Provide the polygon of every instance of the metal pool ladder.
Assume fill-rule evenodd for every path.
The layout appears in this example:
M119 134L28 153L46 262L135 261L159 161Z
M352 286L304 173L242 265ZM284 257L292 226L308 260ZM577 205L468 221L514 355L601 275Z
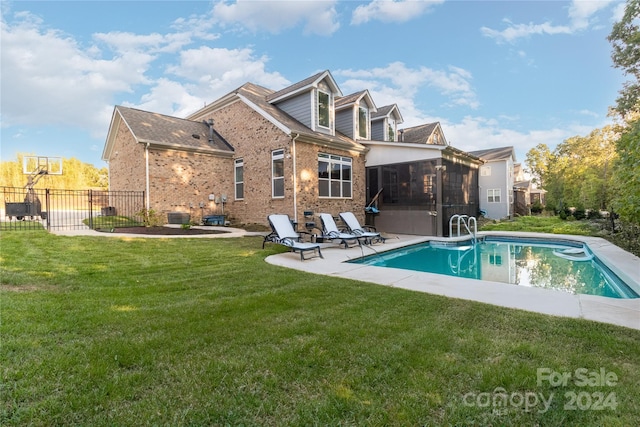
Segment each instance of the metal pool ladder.
M460 237L461 224L470 236L471 234L474 245L476 243L476 239L477 225L476 218L471 216L465 215L455 214L450 218L449 223L449 237L453 237L453 224L454 220L457 221L457 237Z

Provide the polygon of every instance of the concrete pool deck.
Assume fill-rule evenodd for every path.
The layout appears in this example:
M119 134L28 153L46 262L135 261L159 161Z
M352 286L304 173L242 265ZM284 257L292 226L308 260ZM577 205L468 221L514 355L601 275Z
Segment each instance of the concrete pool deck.
M448 240L426 236L388 235L384 244L343 249L336 244L328 243L321 244L324 259L315 257L301 262L299 254L290 252L267 257L267 263L317 274L346 278L393 287L479 302L551 315L591 320L640 330L640 299L619 299L588 295L574 295L559 291L449 276L391 268L371 266L345 262L356 258L431 240ZM640 293L640 259L601 238L582 236L513 232L479 232L478 236L505 236L569 240L586 243L594 254L631 287L636 293Z

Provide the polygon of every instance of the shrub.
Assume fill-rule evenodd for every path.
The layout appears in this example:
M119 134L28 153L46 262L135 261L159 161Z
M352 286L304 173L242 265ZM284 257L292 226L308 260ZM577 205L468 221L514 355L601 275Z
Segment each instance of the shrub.
M164 224L164 220L163 215L157 212L153 209L143 209L135 215L141 216L143 224L147 227L151 227L160 226Z
M573 217L577 220L581 220L586 218L586 214L585 209L582 205L580 205L574 210L573 215Z
M538 214L542 213L543 209L543 207L539 200L537 200L532 204L531 209L531 213L534 214Z

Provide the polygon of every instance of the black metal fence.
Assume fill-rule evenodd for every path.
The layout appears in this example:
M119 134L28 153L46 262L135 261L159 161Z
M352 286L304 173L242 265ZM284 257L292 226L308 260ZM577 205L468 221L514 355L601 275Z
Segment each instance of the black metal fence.
M0 187L0 195L5 203L0 206L0 230L46 229L51 230L97 229L139 225L143 222L144 202L144 192L138 191L71 190Z

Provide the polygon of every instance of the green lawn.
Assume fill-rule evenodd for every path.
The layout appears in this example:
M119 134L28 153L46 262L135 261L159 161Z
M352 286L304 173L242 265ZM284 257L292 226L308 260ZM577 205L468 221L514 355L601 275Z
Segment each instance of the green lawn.
M560 234L585 235L597 235L598 230L585 221L569 221L560 219L558 216L522 216L515 219L495 222L488 222L482 225L481 231L524 231L545 233Z
M640 422L640 331L581 320L558 318L331 277L302 273L266 264L264 257L285 249L274 244L262 251L260 238L214 239L122 239L110 237L61 237L42 232L2 232L0 236L0 370L0 425L35 425L134 426L145 425L372 425L376 426L459 425L631 426ZM554 386L537 379L540 368L553 376L572 374L567 383ZM585 375L593 384L603 371L610 383L584 386ZM548 408L539 400L551 398Z

